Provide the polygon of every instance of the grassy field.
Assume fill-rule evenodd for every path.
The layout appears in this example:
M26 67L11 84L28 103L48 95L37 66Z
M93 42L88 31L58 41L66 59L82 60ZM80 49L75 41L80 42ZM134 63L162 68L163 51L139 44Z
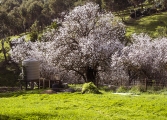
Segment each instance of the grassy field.
M166 22L167 18L167 12L160 12L162 13L157 13L153 15L149 16L142 17L138 19L134 20L129 18L129 20L127 22L130 24L127 24L127 28L126 35L129 36L134 33L146 33L150 35L152 37L157 37L165 35L163 34L167 35L167 20ZM161 33L165 32L164 33L164 34Z
M110 92L103 92L103 94L82 94L78 92L76 93L69 93L47 94L39 94L38 92L28 91L29 92L4 93L0 93L0 119L3 120L11 119L13 120L17 119L18 120L46 120L167 120L167 95L163 94L152 94L130 95L122 95L114 94Z

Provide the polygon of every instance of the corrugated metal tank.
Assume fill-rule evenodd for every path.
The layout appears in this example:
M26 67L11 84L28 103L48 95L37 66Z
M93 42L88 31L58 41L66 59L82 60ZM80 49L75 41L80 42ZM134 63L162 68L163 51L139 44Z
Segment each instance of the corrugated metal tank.
M25 71L24 71L26 75L26 79L29 80L33 80L41 78L40 77L40 73L39 66L40 64L38 63L40 62L35 59L27 59L23 61L22 60L22 65L25 69Z

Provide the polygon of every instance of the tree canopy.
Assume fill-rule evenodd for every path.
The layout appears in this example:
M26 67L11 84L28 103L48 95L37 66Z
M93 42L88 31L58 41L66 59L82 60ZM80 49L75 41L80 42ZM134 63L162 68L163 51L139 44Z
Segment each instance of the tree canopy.
M60 22L61 25L58 30L53 33L53 37L50 41L44 42L39 43L39 42L34 43L28 42L24 42L20 44L13 49L12 54L13 60L17 61L22 60L26 58L33 57L41 61L49 66L53 66L61 71L71 71L80 76L86 81L91 81L95 83L97 82L98 73L101 72L107 71L110 66L111 56L117 51L121 50L124 46L123 41L124 43L125 31L124 26L119 19L109 12L100 12L100 8L96 4L92 3L88 3L85 5L76 7L66 15L64 17L62 22ZM45 49L42 52L41 49ZM100 66L100 71L98 70ZM50 37L50 32L49 35Z

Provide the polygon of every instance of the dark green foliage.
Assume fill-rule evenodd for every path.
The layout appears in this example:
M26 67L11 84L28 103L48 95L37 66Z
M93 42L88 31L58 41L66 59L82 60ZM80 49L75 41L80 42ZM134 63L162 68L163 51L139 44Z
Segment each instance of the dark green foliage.
M38 33L36 32L32 32L30 35L30 39L33 43L34 42L38 39Z
M8 32L8 36L13 35L19 34L25 32L25 31L29 31L31 26L36 22L34 21L39 21L39 24L36 26L41 30L48 25L50 25L53 19L58 18L56 17L61 17L60 14L61 12L66 11L73 7L75 0L70 1L62 0L45 0L47 1L41 0L2 0L1 2L0 0L0 25L5 27L3 31L7 28L9 29L10 35ZM6 20L3 22L1 20L2 17L2 20ZM1 13L3 13L3 17L1 14Z
M0 86L17 86L17 75L13 72L15 71L4 70L2 71L0 71Z
M61 25L57 24L57 22L52 22L50 26L48 27L52 29L56 29Z
M0 66L0 86L18 86L18 81L17 80L20 73L20 70L18 65L14 63L7 63L9 64L4 65L6 64Z
M120 14L125 10L126 10L133 5L137 6L142 3L146 1L144 0L67 0L18 0L1 0L0 5L0 16L1 16L1 12L6 14L6 19L5 17L0 17L0 20L2 18L7 22L0 22L0 26L5 26L4 30L5 32L5 28L11 29L9 30L8 31L8 36L13 35L19 34L30 30L30 28L34 23L35 21L39 21L39 24L36 26L38 27L40 31L46 27L47 26L51 24L52 20L58 17L62 18L61 13L63 12L67 12L73 8L75 6L84 4L89 1L99 4L100 10L105 9L111 11L115 11ZM166 0L159 0L162 2L163 1L164 5L166 5ZM154 5L153 1L151 4Z
M100 93L98 89L93 83L94 82L88 82L90 83L85 83L82 88L82 94L86 93L90 93L99 94Z

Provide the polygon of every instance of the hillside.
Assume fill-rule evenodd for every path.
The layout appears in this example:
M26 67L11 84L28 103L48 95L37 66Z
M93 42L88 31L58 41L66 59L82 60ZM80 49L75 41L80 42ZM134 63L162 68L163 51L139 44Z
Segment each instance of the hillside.
M152 37L166 36L167 34L167 28L166 30L167 24L167 12L160 12L162 13L157 13L153 15L149 16L142 17L135 20L136 19L131 19L129 16L128 21L129 24L125 25L127 26L127 31L126 31L127 36L129 36L134 33L146 33L150 35Z

